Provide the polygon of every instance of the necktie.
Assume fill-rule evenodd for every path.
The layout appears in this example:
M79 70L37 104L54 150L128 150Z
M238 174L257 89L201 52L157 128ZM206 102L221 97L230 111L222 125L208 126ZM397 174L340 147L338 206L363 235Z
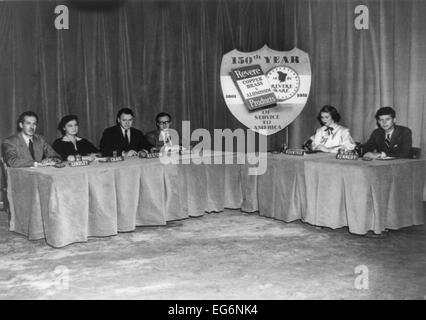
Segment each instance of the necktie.
M385 139L385 143L388 149L389 149L390 145L390 134L387 134Z
M34 161L35 159L33 144L32 139L29 140L29 145L28 145L30 153Z
M124 137L126 147L127 146L128 146L130 145L129 140L128 134L128 130L125 130Z
M171 146L171 140L170 136L168 132L165 132L164 135L164 143L170 146Z
M333 128L331 127L327 127L325 131L329 132L328 133L328 135L331 135L333 131Z

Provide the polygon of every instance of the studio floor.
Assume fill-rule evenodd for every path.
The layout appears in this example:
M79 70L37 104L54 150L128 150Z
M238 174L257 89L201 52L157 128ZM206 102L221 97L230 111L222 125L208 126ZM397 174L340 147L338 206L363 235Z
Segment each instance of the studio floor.
M227 210L220 213L205 214L201 217L171 222L167 226L151 227L139 227L133 232L102 238L90 238L88 242L73 244L58 250L49 246L43 240L31 241L18 234L8 231L7 215L0 211L0 299L235 299L426 299L426 226L416 226L388 232L383 237L375 238L350 234L346 228L334 230L326 228L320 229L299 221L288 223L262 217L257 214L246 214L236 210Z

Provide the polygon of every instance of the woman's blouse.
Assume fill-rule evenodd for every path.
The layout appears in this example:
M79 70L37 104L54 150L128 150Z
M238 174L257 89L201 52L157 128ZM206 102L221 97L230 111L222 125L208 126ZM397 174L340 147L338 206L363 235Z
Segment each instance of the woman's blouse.
M52 146L56 152L60 155L65 162L69 155L75 155L79 154L83 156L93 153L98 153L99 151L92 143L87 140L83 138L76 141L76 145L77 149L76 150L74 144L70 141L64 141L60 138L55 140Z
M312 143L312 148L315 150L319 146L323 146L332 149L330 152L337 153L340 148L347 150L353 150L356 145L352 137L351 137L349 129L335 123L330 126L323 126L317 129L315 134L311 137Z

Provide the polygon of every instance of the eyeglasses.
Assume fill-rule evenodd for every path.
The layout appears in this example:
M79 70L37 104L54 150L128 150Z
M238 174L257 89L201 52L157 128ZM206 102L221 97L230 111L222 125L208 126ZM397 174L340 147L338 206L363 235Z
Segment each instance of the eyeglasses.
M160 125L166 125L170 123L170 121L164 121L160 122L156 122Z

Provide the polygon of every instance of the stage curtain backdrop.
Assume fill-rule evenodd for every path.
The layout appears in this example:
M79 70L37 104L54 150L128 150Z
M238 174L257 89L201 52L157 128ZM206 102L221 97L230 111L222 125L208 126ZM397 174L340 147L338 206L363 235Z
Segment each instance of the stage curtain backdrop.
M117 109L130 105L136 112L136 126L145 132L155 128L154 117L157 112L166 111L173 115L175 128L180 130L181 120L191 120L191 130L201 127L209 129L244 128L231 114L225 105L220 86L219 71L222 55L235 48L241 51L254 51L266 44L273 49L287 51L296 46L310 54L312 73L312 85L309 100L303 112L288 129L289 146L298 147L317 128L316 115L324 104L336 105L342 116L342 124L349 127L356 141L365 141L375 126L374 113L380 106L391 105L396 109L398 123L409 126L413 131L413 145L426 150L425 81L426 65L426 3L420 0L356 1L320 0L245 1L226 0L122 1L99 3L96 7L67 0L61 1L0 1L0 140L15 132L16 118L22 111L32 109L40 115L39 130L51 142L60 135L56 129L59 118L67 114L77 114L80 118L80 134L98 145L104 127L114 124ZM61 4L68 5L70 17L70 30L56 30L54 8ZM357 30L354 25L355 6L365 4L369 9L369 30ZM279 145L286 140L285 130L269 138L269 149Z

